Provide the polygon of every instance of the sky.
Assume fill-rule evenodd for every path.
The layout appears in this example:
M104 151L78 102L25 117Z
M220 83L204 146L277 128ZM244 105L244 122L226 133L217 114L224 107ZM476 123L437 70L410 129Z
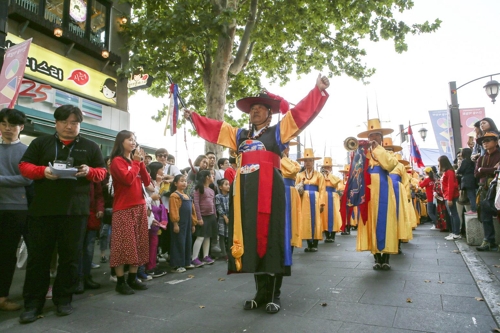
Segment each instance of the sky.
M407 126L411 123L417 145L421 148L438 148L427 111L434 110L445 110L450 103L448 83L455 80L458 86L477 78L500 72L500 31L496 23L500 14L500 1L496 0L414 0L414 9L395 16L408 24L421 23L439 18L442 22L441 27L436 33L407 36L408 51L401 54L395 52L393 42L383 41L375 43L364 41L362 45L367 51L364 61L368 66L376 69L375 75L368 79L368 86L345 75L330 79L331 85L327 90L330 96L325 106L319 115L302 134L301 142L306 141L306 146L314 149L316 156L331 156L336 164L345 164L347 154L343 147L344 139L366 130L367 108L369 109L369 118L381 118L382 126L395 129L392 135L394 143L400 144L399 125ZM129 106L131 130L135 132L140 143L155 147L164 147L177 157L177 165L181 167L187 166L187 155L193 159L204 152L204 140L188 135L187 140L188 148L186 153L182 128L176 136L163 136L165 120L157 124L151 118L164 103L168 103L168 97L157 99L142 91L129 98ZM494 105L482 88L490 78L484 78L460 88L457 93L460 108L485 107L486 116L493 119L498 126L500 122L500 100ZM268 90L283 97L292 103L296 103L314 87L318 71L299 77L294 77L284 86L264 84ZM428 131L427 139L423 142L417 131L424 126ZM500 75L492 78L500 81Z

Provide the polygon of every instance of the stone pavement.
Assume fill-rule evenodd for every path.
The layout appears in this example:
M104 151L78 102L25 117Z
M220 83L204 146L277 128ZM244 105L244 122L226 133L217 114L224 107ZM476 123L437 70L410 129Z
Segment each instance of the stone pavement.
M121 296L114 291L114 283L109 281L109 271L106 266L93 270L94 280L103 284L102 289L75 296L73 303L76 312L66 317L56 317L51 300L46 303L43 318L29 325L19 325L18 313L0 313L0 331L13 332L265 332L380 332L386 333L407 332L489 332L498 326L500 298L498 285L500 252L479 254L462 240L455 243L443 240L445 233L429 230L429 223L418 227L411 242L403 245L404 254L391 256L392 271L376 271L372 270L373 258L368 252L355 252L356 231L349 236L338 235L334 244L320 244L318 253L304 253L302 249L295 249L292 276L284 278L281 301L282 309L278 314L269 315L262 309L243 311L243 302L255 294L252 274L226 275L226 262L218 261L212 266L191 270L183 274L171 273L148 282L149 290L130 296ZM17 270L10 297L20 302L24 271ZM493 316L487 303L481 299L487 300L492 308ZM484 295L478 285L486 291ZM96 263L98 251L96 247Z

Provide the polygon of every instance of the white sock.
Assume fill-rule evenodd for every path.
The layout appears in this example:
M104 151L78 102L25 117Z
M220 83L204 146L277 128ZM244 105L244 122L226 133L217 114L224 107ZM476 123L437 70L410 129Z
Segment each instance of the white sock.
M197 237L194 243L193 247L192 260L194 260L198 257L201 246L204 240L204 237Z

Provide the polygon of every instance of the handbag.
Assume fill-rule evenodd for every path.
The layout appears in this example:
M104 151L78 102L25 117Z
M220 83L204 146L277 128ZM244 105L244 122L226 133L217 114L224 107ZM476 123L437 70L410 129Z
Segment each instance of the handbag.
M465 189L461 189L463 190L460 190L459 198L458 199L458 203L462 205L469 205L470 203L470 202L467 195L467 190Z

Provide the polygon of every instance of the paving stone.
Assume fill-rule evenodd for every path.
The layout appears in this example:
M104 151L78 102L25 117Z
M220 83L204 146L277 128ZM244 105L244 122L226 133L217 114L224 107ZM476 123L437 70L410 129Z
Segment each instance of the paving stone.
M338 285L337 283L336 289L341 288L353 288L357 289L364 290L376 289L382 291L390 291L388 290L397 291L403 291L405 284L405 280L379 278L381 279L372 279L361 277L345 277Z
M309 285L305 285L299 289L295 292L291 294L291 297L299 299L315 298L319 300L320 299L325 299L337 301L358 302L361 297L365 291L365 289L353 288L345 288L329 287Z
M341 320L345 322L353 322L380 326L391 327L396 313L396 307L384 306L345 302L329 302L323 299L304 316L310 317L334 320ZM327 303L327 306L322 306L321 303Z
M267 318L253 322L244 332L246 333L263 332L283 333L300 332L341 332L340 328L343 322L339 321L327 320L314 318L300 317L279 312L279 314L271 315Z
M475 284L475 282L470 273L440 273L439 276L440 276L440 280L446 283L458 283L471 284Z
M464 297L456 296L442 295L443 310L445 311L466 313L469 314L485 315L486 316L490 315L491 313L487 305L484 301L479 301L474 297Z
M412 264L410 270L410 271L421 272L447 273L465 273L469 272L468 268L465 266L462 267L458 266L440 266L426 265Z
M469 332L489 332L497 326L491 316L474 315L451 312L426 310L422 309L417 311L407 308L398 308L393 327L404 329L409 329L427 332L458 332L462 333Z
M379 326L360 324L348 322L344 322L340 328L339 332L346 333L358 333L362 332L377 333L399 333L418 332L422 331L416 331L404 329L399 329Z
M436 281L429 281L431 282L419 281L407 281L405 285L404 292L415 293L439 294L444 295L462 296L473 297L481 297L481 294L479 290L476 285L463 284L447 283L443 283L441 284Z
M420 309L442 310L442 304L440 295L436 294L412 293L400 291L392 291L378 288L378 285L376 289L367 290L359 301L361 303L377 305L382 305Z
M356 268L360 263L360 261L330 261L326 262L324 261L320 261L318 262L312 263L312 264L308 266L312 269L317 269L317 268L321 269L326 268Z
M462 257L454 259L438 259L439 266L462 266L466 267L466 265Z

